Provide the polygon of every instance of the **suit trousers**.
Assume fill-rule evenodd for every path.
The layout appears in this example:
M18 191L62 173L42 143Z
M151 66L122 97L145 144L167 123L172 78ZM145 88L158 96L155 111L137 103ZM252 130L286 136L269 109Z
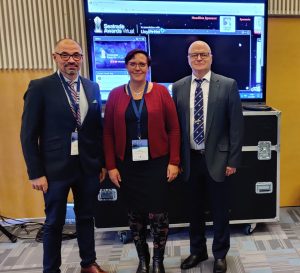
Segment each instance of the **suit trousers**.
M61 246L63 226L65 222L67 198L70 190L72 190L74 199L74 210L76 218L76 226L77 238L79 249L79 254L81 258L81 266L87 266L95 262L96 258L94 235L94 210L96 198L100 185L98 176L87 176L80 170L80 166L79 162L77 168L73 168L75 173L71 175L70 179L62 181L48 181L48 191L44 195L46 220L44 225L43 242L44 254L43 261L44 273L60 273L61 257Z
M227 177L224 182L217 182L213 180L209 174L206 164L204 155L191 152L191 167L190 178L188 183L188 191L190 226L190 250L191 254L199 254L206 251L205 223L207 210L209 209L212 214L214 235L213 240L212 251L215 259L224 258L229 250L230 244L229 215L229 185Z

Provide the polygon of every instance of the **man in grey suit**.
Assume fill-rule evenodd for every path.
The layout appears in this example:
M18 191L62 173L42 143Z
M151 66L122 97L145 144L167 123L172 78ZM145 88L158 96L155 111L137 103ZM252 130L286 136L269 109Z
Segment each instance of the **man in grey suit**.
M67 198L71 188L74 199L74 209L76 217L76 229L81 261L81 273L105 273L96 262L93 210L99 188L99 181L103 180L105 175L102 141L102 125L100 92L99 85L78 75L83 61L82 47L72 39L62 39L56 43L53 58L57 65L58 71L49 76L31 81L24 97L24 110L22 118L21 139L22 147L30 181L33 189L43 192L46 218L43 231L43 245L44 249L43 268L43 273L60 273L62 232L65 219Z
M192 71L192 75L185 77L174 83L173 88L173 96L177 109L182 135L181 151L182 173L184 180L188 181L187 185L189 197L190 235L190 255L181 264L181 269L189 269L208 258L205 233L205 201L208 197L213 219L214 236L212 250L215 259L214 264L214 273L227 272L226 255L230 246L229 215L229 200L228 177L235 173L240 161L243 136L243 119L241 103L236 81L232 79L211 72L212 54L209 45L202 41L196 41L191 44L188 50L188 61Z

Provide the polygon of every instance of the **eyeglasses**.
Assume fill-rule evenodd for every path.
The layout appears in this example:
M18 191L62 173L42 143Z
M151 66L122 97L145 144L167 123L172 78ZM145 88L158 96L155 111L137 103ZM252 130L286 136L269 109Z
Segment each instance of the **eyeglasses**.
M72 55L65 52L60 53L56 52L54 53L57 54L61 57L61 58L63 61L67 61L72 57L74 61L80 61L83 56L82 54L78 53L76 53L72 54Z
M138 66L140 68L145 68L147 65L147 63L140 63L132 62L128 62L128 65L132 68L136 68Z
M192 59L198 59L198 57L202 57L200 58L205 59L210 58L208 57L212 54L209 52L203 52L199 53L191 53L187 55Z

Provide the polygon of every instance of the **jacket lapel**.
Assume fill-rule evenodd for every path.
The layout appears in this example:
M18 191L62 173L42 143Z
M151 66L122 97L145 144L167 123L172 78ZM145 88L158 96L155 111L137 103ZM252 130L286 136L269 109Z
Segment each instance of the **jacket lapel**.
M185 80L183 84L183 92L181 92L181 99L183 102L183 109L185 109L185 127L186 125L185 131L186 131L189 138L190 138L190 98L191 80L192 76L188 76Z
M212 71L211 76L209 89L208 104L207 109L206 128L206 134L208 137L209 132L212 122L214 114L216 107L219 107L216 105L217 95L219 94L219 90L220 86L219 81L216 76Z
M51 89L52 95L54 91L56 94L55 96L59 99L56 101L58 101L62 102L63 106L61 106L65 109L72 120L76 123L76 121L74 117L68 100L67 95L65 91L62 83L56 71L52 76L53 84L51 88L52 90Z
M86 96L89 108L90 110L90 106L92 102L93 96L92 88L88 81L87 82L84 78L80 77L80 79L82 83L83 88Z
M84 125L89 115L91 108L93 99L94 99L93 95L93 91L92 86L89 82L84 79L85 78L80 77L81 83L82 81L83 90L85 93L86 98L88 103L88 110L86 115L84 119L81 128Z

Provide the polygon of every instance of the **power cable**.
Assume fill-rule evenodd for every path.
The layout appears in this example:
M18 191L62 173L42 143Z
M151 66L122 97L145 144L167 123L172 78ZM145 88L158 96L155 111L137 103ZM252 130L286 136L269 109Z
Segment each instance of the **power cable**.
M2 231L4 235L6 235L12 242L16 242L18 237L18 239L34 239L38 242L42 242L43 240L44 223L37 222L33 221L25 221L8 217L1 215L0 214L0 219L1 219L3 223L7 224L13 232L9 231L0 224L0 231ZM62 235L62 240L69 240L73 239L77 237L77 235L76 231L74 232L63 232ZM37 231L37 233L33 236L27 236L31 234ZM26 236L21 236L19 234L25 232ZM15 224L13 224L9 221L18 222ZM18 231L18 235L13 234L17 232L15 231Z

